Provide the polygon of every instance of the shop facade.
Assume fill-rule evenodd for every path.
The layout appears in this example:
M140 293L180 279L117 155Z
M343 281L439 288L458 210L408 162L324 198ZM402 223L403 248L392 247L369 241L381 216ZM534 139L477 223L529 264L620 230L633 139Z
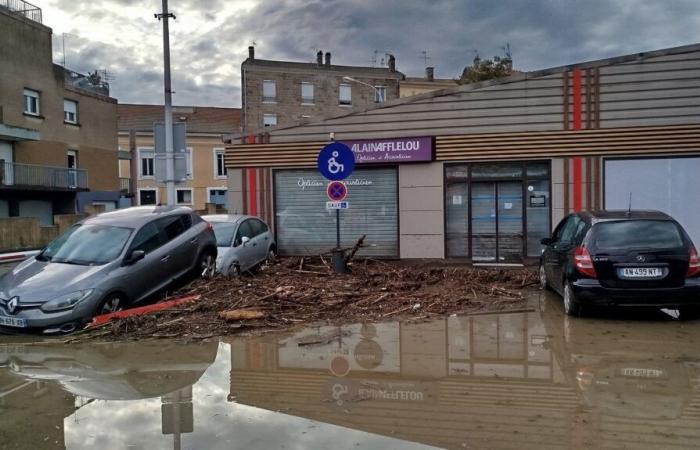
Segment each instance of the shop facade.
M282 254L305 255L319 254L335 247L335 214L325 211L325 182L315 167L317 154L331 136L354 149L358 164L348 184L350 207L341 218L342 246L350 246L360 235L367 234L365 255L393 258L448 258L482 264L519 264L537 261L541 251L540 241L569 213L587 209L627 209L631 193L633 209L659 209L676 217L700 245L700 214L686 205L694 204L700 192L697 174L700 164L700 50L699 44L515 75L511 77L392 101L380 107L304 125L274 128L263 135L248 136L232 143L225 153L229 173L229 211L259 215L274 227ZM430 150L412 152L408 143L423 140L430 143Z

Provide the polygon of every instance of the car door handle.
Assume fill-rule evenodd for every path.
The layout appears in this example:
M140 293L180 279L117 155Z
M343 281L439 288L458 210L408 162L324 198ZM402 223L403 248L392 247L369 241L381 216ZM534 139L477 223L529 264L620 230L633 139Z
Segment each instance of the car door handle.
M170 259L170 255L167 255L163 257L159 261L166 262Z
M194 238L190 240L191 245L192 244L194 244L198 243L198 238Z

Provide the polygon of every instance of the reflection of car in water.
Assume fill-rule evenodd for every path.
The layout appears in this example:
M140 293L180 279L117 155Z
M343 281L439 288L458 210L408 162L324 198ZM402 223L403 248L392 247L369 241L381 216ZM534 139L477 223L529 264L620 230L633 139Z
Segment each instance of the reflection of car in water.
M568 384L578 389L584 405L605 415L635 419L675 419L682 415L693 394L691 378L700 376L700 357L696 360L688 359L686 355L697 354L693 339L684 343L663 335L676 333L669 322L648 320L642 327L628 321L577 319L573 320L550 311L542 315L549 336L547 344L563 369ZM670 347L668 343L674 341L674 346Z
M160 342L133 342L128 343L77 345L23 345L0 347L0 368L5 367L15 374L32 380L57 382L67 391L75 395L107 400L125 400L149 398L164 395L194 384L215 360L218 346L216 342L180 345Z
M584 403L588 406L597 408L601 413L617 417L667 419L679 417L686 405L691 389L688 369L680 363L642 360L636 359L612 359L603 358L595 365L581 365L576 368L576 378L583 397Z

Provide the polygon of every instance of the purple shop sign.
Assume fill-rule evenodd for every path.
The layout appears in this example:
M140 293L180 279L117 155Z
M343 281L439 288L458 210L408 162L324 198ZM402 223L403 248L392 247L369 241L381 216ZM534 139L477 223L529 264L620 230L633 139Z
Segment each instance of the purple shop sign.
M407 138L373 139L369 140L347 140L341 141L352 150L355 156L356 163L395 163L418 162L433 161L433 141L432 137L409 137Z

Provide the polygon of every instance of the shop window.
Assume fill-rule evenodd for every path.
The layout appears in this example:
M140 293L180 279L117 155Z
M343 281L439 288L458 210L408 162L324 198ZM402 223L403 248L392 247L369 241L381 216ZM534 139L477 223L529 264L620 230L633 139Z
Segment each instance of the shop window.
M529 180L526 185L526 207L527 227L526 232L527 257L539 257L543 248L540 243L541 239L550 235L550 203L549 180L545 179L543 180Z
M492 164L475 164L472 168L472 178L475 179L503 178L503 179L512 178L520 178L523 174L523 168L521 163L496 163Z
M445 187L446 235L446 251L448 257L465 257L469 256L469 246L468 237L469 229L468 166L448 166L445 170Z

